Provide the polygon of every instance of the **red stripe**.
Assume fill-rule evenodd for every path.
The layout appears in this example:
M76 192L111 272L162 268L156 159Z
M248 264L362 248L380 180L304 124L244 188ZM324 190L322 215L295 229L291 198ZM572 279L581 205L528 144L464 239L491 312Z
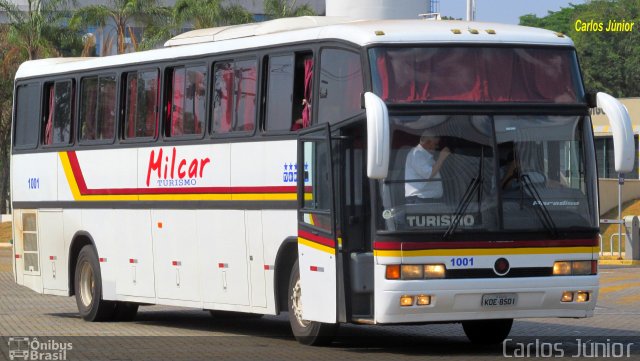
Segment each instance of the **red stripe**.
M299 230L298 233L299 237L304 238L313 242L317 243L333 248L335 248L335 241L329 238L323 237L301 230Z
M506 241L493 241L447 242L409 242L387 241L374 241L374 250L418 250L441 249L454 249L477 248L520 248L531 247L535 248L558 247L589 247L598 245L598 239L553 240Z

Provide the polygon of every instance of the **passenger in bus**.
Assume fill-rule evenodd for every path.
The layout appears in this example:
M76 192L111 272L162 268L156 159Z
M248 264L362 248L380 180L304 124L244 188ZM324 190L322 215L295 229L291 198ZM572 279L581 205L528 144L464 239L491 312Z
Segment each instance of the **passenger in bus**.
M440 143L440 138L431 134L426 131L421 137L418 145L413 148L408 154L405 165L405 197L408 204L422 203L431 201L436 198L441 198L443 194L443 190L441 177L439 172L444 162L451 153L448 147L444 147L442 150L438 151Z

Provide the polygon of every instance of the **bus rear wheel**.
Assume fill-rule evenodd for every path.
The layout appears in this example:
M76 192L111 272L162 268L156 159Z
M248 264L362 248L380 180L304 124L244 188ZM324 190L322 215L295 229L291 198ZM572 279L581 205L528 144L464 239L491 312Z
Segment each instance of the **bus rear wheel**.
M467 337L472 343L482 345L491 345L500 343L506 339L510 332L513 324L513 319L496 319L492 320L481 320L463 321L462 324L464 331Z
M84 320L92 322L108 321L113 318L115 311L115 303L111 301L106 301L102 299L102 283L99 263L97 255L92 245L86 245L80 251L78 257L75 270L74 280L76 300L80 315Z
M297 341L303 344L308 345L320 346L329 344L334 338L338 328L338 323L333 324L304 320L302 316L301 291L302 293L300 278L299 265L297 260L292 269L289 282L288 293L288 311L290 324L293 334Z

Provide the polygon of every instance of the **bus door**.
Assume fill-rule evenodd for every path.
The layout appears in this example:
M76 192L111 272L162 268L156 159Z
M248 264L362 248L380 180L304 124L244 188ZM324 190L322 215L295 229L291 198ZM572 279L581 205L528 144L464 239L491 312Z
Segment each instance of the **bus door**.
M301 299L304 319L311 321L330 323L335 323L337 319L337 293L336 256L338 244L336 237L334 210L335 201L332 168L329 124L325 124L301 131L298 140L298 255L301 286Z

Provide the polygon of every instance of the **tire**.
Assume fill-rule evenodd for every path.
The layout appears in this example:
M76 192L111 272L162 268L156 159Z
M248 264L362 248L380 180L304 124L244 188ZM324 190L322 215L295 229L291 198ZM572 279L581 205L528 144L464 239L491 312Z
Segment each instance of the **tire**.
M209 310L211 316L215 319L223 320L244 319L259 319L263 317L263 314L251 313L239 312L231 311Z
M288 310L290 325L294 336L299 343L307 345L319 346L328 345L334 338L338 329L339 324L333 324L302 320L301 315L300 295L301 295L299 266L297 260L291 271L288 290Z
M134 320L137 314L139 304L130 302L117 302L115 306L115 311L113 317L113 321L125 322L129 322Z
M95 322L108 321L112 319L114 315L116 303L112 301L106 301L102 299L102 283L99 263L97 255L92 245L86 245L81 249L77 260L74 278L75 293L78 309L81 317L86 321Z
M503 342L509 334L513 323L513 319L496 319L494 320L483 320L463 321L462 324L464 331L467 337L472 343L482 345L491 345Z

